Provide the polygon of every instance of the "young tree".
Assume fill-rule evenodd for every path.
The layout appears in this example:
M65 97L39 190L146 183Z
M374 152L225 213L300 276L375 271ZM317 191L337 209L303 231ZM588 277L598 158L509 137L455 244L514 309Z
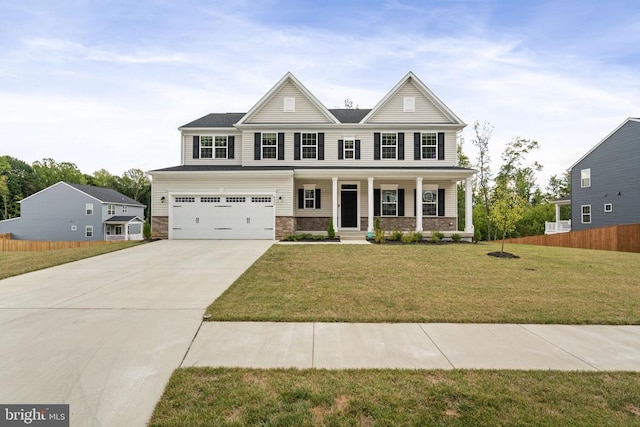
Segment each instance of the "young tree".
M524 207L526 203L525 199L519 194L516 188L515 182L512 177L506 177L499 180L494 191L494 199L491 210L490 218L496 228L501 231L502 236L501 253L504 253L504 245L507 234L514 230L518 222L522 218L524 211Z
M478 150L478 157L475 166L478 170L476 177L476 181L478 188L479 196L484 207L485 215L487 219L487 239L491 238L490 202L490 184L491 180L490 159L489 150L488 146L494 129L492 125L485 121L482 125L476 120L474 123L474 129L475 135L471 142Z

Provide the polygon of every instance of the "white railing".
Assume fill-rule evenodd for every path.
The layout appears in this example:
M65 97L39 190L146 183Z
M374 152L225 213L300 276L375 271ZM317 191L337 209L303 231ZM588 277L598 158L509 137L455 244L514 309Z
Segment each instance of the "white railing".
M128 235L107 235L106 238L107 241L112 241L139 240L143 240L143 235L141 234L130 234Z
M545 234L553 234L571 232L571 220L563 220L556 222L545 222Z

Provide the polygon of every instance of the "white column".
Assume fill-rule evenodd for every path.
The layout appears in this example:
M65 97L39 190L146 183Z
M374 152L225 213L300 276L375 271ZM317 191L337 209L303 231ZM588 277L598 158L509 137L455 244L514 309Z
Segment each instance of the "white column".
M423 185L422 187L423 181L423 177L416 177L416 196L417 200L415 201L416 211L416 232L423 232L422 218L423 219L422 201Z
M472 198L473 194L472 191L472 182L471 178L466 178L465 201L465 232L472 233L474 232L473 217L473 209Z
M556 232L559 228L560 216L560 205L556 203L555 205L555 209L556 227Z
M338 177L332 177L332 211L333 225L335 230L338 231Z
M368 219L367 232L374 232L374 193L373 189L374 177L368 177Z

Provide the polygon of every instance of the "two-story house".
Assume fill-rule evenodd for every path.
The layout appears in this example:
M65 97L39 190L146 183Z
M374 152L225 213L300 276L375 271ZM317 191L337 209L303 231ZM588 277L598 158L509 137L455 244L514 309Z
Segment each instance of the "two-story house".
M143 240L144 205L112 189L65 182L61 181L34 194L20 201L21 217L0 221L0 233L11 233L13 239L41 241L94 241L117 240Z
M181 165L152 171L152 228L154 237L174 239L277 239L301 231L325 231L331 218L337 231L373 232L375 218L380 218L384 230L456 232L458 225L457 182L466 181L466 226L461 235L469 239L473 234L470 179L476 171L457 166L456 137L465 124L410 71L373 109L328 109L290 73L286 74L265 96L246 113L209 114L179 128L181 135Z

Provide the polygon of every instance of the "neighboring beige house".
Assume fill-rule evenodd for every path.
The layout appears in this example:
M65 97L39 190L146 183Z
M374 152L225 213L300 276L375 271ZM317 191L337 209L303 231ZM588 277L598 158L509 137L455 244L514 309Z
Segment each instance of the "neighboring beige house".
M456 135L466 125L410 71L373 109L328 109L289 72L247 113L209 114L181 127L181 165L152 171L152 228L154 237L174 239L279 239L289 234L304 231L325 231L331 217L338 233L348 231L361 232L363 236L374 229L374 218L380 218L383 230L392 230L455 233L458 227L457 182L466 181L466 228L460 235L470 238L473 234L470 178L475 174L474 170L457 166Z

